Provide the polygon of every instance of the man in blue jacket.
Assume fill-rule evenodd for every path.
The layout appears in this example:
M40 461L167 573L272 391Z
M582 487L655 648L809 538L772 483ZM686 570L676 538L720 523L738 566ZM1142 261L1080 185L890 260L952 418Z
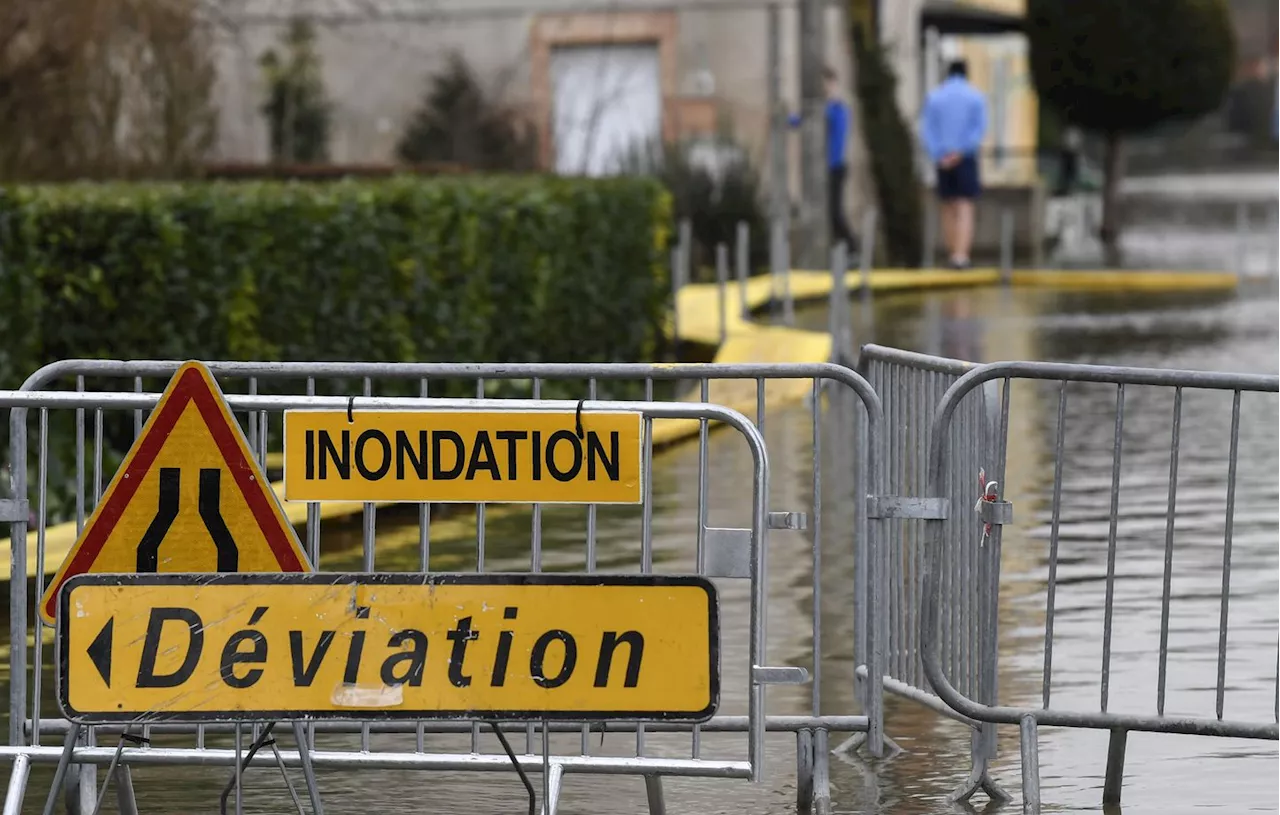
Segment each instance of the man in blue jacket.
M937 170L936 191L942 205L941 213L943 234L949 250L951 268L968 268L974 225L974 201L981 192L978 156L987 126L986 102L982 94L967 81L967 65L961 60L950 64L947 78L928 95L921 115L920 132L923 145Z
M858 251L858 241L846 218L843 204L845 183L848 175L846 148L851 122L849 107L841 96L836 72L829 66L822 71L827 98L825 111L828 178L828 210L832 240L844 242L850 258ZM789 120L792 127L797 127L801 120L800 115L792 115Z

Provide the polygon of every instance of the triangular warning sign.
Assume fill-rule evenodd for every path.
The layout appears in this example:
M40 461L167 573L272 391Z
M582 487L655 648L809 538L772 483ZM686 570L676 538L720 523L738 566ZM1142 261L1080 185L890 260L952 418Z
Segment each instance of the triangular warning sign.
M294 532L208 369L198 362L187 362L178 369L67 557L41 599L40 615L53 624L59 589L68 578L81 573L183 572L303 572L312 570Z

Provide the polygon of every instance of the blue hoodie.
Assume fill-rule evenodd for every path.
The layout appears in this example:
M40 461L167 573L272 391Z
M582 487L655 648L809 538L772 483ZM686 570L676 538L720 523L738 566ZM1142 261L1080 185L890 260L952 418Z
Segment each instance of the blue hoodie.
M828 156L828 167L832 169L845 166L845 148L850 125L850 115L848 106L842 101L837 99L828 99L826 106L826 121L827 129L826 140ZM798 115L792 115L789 120L791 127L798 127L802 118Z

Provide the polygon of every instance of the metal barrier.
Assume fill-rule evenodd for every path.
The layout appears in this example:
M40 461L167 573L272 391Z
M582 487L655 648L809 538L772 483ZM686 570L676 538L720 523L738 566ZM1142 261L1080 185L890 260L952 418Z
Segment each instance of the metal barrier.
M504 409L631 409L644 413L644 467L651 472L654 420L695 420L699 442L695 546L676 555L684 571L711 576L753 576L751 594L723 591L723 601L751 606L749 654L736 653L727 640L724 659L748 663L748 673L724 672L745 684L747 715L724 713L701 725L651 724L609 725L609 731L634 733L634 751L619 757L593 754L592 743L604 733L587 725L500 724L501 730L524 730L525 750L515 763L526 769L544 768L546 811L554 811L564 772L644 775L651 812L664 811L661 776L760 777L765 731L795 734L799 809L829 810L828 732L867 732L870 752L880 754L880 694L862 686L857 693L866 715L834 714L823 711L821 606L822 382L843 386L827 391L832 408L865 414L864 430L876 441L880 432L880 401L867 381L836 365L768 365L253 363L209 363L225 387L238 382L249 394L226 393L246 428L251 447L265 467L282 409L304 407L348 408L349 396L314 396L319 388L348 393L352 382L360 382L354 409L429 407ZM27 380L21 391L0 394L10 411L13 495L5 509L12 529L10 635L16 645L34 633L35 647L11 651L10 746L0 752L15 759L10 792L20 799L30 762L57 762L63 748L43 745L43 736L67 734L68 722L48 716L46 627L37 616L31 625L25 578L35 577L37 594L43 591L51 417L64 410L75 411L75 513L79 530L110 475L103 448L104 417L115 411L133 411L135 435L156 396L142 392L148 381L171 376L178 361L71 361L46 366ZM794 681L795 673L764 671L764 610L768 529L804 529L806 512L767 512L768 466L763 445L769 380L812 380L810 408L814 438L812 523L813 647L809 716L766 715L763 688L770 681ZM509 757L481 738L481 723L410 722L393 724L363 722L350 725L306 725L306 751L281 751L276 758L284 766L342 767L509 770ZM745 436L752 460L750 522L733 527L710 527L708 501L709 431L722 422ZM228 729L212 725L150 726L146 735L164 733L166 746L124 749L120 764L238 764L239 730L232 747L214 745ZM600 569L599 506L585 506L584 547L544 546L543 506L531 506L528 567L536 573L550 564L592 574ZM67 742L86 812L93 804L96 765L111 765L116 749L97 745L97 736L114 733L109 727L88 728L83 743ZM608 551L609 563L654 570L653 484L646 477L639 526L636 550ZM429 398L433 380L471 380L479 398L503 380L512 389L522 382L532 399L462 400ZM494 506L475 505L474 558L464 561L456 546L435 556L450 559L450 570L486 571L486 533ZM732 379L755 392L756 424L737 412L709 403L713 383L728 388ZM747 733L746 760L705 758L702 734ZM375 571L379 508L368 503L361 509L360 560L364 571ZM419 505L412 547L420 572L431 567L433 506ZM35 502L28 506L28 410L38 408ZM321 551L321 504L307 504L305 550L314 563ZM698 402L655 402L655 383L686 383L696 386ZM643 387L643 402L598 402L599 391L623 380ZM585 403L540 400L541 392L551 381L582 389ZM375 397L375 382L419 383L420 397ZM686 734L686 755L672 758L673 745L659 736L661 757L646 745L646 734ZM865 525L847 542L858 550L856 561L865 564L878 524ZM469 749L428 753L426 735L450 743L451 734L469 735ZM133 392L87 392L86 385L124 379ZM758 561L746 575L736 548L748 540ZM36 569L27 570L28 520L36 527ZM552 734L578 733L577 747L551 743ZM376 734L396 742L391 749L373 749L370 737ZM256 395L259 390L305 389L305 395ZM873 443L867 466L874 480L880 467ZM168 744L181 736L194 737L194 745ZM870 580L864 569L854 580L861 588ZM49 391L61 382L77 390ZM94 441L86 447L90 414ZM504 556L513 556L505 539Z
M1280 378L1270 376L1009 361L981 366L952 382L938 404L929 437L925 502L947 501L925 520L925 563L919 637L924 678L933 692L960 715L979 722L1017 724L1021 726L1024 811L1040 811L1037 730L1040 725L1104 729L1110 732L1103 800L1110 805L1120 801L1127 732L1134 731L1277 739L1280 706L1250 719L1224 719L1232 543L1240 448L1242 402L1246 394L1280 392ZM979 504L981 519L970 515L964 493L954 492L954 478L967 469L965 440L972 432L972 419L965 407L987 387L1003 383L1000 416L1001 439L1008 427L1011 384L1021 379L1058 383L1044 631L1044 667L1041 706L1002 706L982 692L995 686L973 683L974 675L955 659L957 653L972 653L956 636L953 588L974 554L970 541L986 523L990 533L980 555L984 570L999 570L1002 525L1012 522L1012 506L1001 500L1004 484L987 491ZM1223 468L1226 511L1221 546L1221 588L1218 598L1215 702L1213 715L1173 715L1166 712L1172 592L1184 392L1201 390L1231 393L1228 450L1217 460ZM1141 409L1130 411L1150 423L1154 404L1139 400L1145 391L1136 386L1150 386L1171 397L1168 497L1163 509L1163 562L1155 714L1116 710L1109 697L1117 587L1117 557L1120 496L1127 394ZM1063 583L1058 571L1067 556L1060 551L1065 452L1088 440L1092 431L1093 447L1110 448L1110 485L1094 484L1093 490L1108 489L1105 592L1101 635L1100 706L1094 711L1068 709L1052 701L1056 591ZM1091 410L1082 438L1069 439L1066 433L1068 383L1097 383L1114 386L1113 416L1099 420ZM994 653L979 652L983 669L994 672ZM994 645L994 623L980 635L987 645ZM891 428L897 415L890 396L885 405ZM998 580L978 591L998 596ZM1269 698L1280 700L1280 671ZM1197 464L1205 467L1203 444ZM978 779L971 776L967 793Z
M965 800L982 787L995 798L1007 798L986 771L996 749L995 728L956 714L934 691L924 670L919 622L924 594L925 522L935 518L945 525L952 555L941 584L946 646L942 659L962 692L988 703L996 702L996 616L999 586L999 550L983 545L981 529L965 511L948 513L948 507L964 507L979 494L979 471L994 481L1002 481L1008 414L1000 409L1001 395L990 387L976 390L956 406L958 431L948 437L947 469L940 489L927 491L927 453L933 435L928 420L945 391L975 366L970 363L867 344L860 349L859 371L882 397L886 428L878 452L885 465L883 495L902 497L869 498L864 511L870 518L888 521L882 532L883 547L876 564L881 576L857 600L872 610L859 615L876 618L883 649L883 689L974 726L970 780L954 796ZM870 674L870 666L860 661L860 674Z

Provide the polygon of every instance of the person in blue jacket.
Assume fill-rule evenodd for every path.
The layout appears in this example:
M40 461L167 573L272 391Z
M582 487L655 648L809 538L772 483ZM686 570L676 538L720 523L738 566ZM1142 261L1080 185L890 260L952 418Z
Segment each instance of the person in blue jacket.
M920 133L924 148L937 169L936 192L941 202L942 230L949 250L951 268L968 268L974 225L974 201L981 193L978 156L987 126L987 111L985 97L967 81L967 67L963 59L950 64L946 79L927 96L920 118Z
M828 179L828 211L832 240L844 242L850 258L858 251L858 241L846 218L843 204L845 183L848 175L848 169L845 156L851 121L849 105L841 98L837 75L833 68L827 67L822 71L827 100L825 111ZM792 115L789 122L793 128L801 123L800 115Z

